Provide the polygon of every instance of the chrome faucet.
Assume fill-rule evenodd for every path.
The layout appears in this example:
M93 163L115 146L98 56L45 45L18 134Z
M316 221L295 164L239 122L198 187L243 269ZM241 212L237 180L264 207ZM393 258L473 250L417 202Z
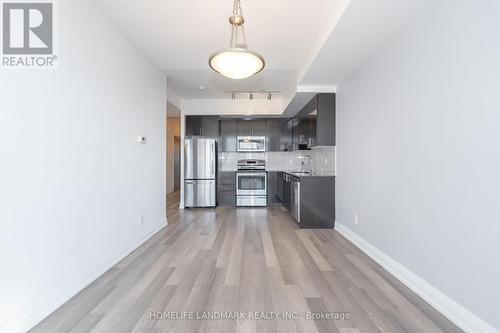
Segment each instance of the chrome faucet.
M301 155L297 157L300 159L301 169L300 171L306 173L312 173L313 171L312 160L310 155Z

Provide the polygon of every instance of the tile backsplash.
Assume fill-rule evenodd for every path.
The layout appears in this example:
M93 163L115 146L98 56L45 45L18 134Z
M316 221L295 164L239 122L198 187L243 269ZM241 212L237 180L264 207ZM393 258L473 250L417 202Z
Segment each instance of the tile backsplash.
M307 151L281 152L249 153L225 152L219 153L219 169L222 171L233 171L237 170L237 162L241 159L261 159L266 160L266 169L269 171L301 171L303 158L300 157L306 155L311 156L312 168L315 172L325 174L335 174L335 147L320 147Z
M313 162L313 170L318 173L336 175L336 147L318 147L320 148L315 148L310 151Z

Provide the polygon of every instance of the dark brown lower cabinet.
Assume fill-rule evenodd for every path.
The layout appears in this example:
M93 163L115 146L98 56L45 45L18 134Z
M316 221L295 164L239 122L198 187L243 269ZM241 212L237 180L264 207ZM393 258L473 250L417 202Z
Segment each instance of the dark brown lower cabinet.
M279 176L280 172L271 172L271 171L266 174L268 174L267 183L267 201L269 205L277 204L281 203L281 201L279 195Z
M236 180L235 182L236 173L231 171L220 171L218 174L217 204L220 206L236 206Z
M278 198L281 203L285 202L284 201L284 189L285 183L284 178L285 173L283 172L279 172L278 175Z
M299 228L334 228L335 216L335 177L300 177L300 219Z
M291 188L292 184L290 181L290 175L284 172L278 172L277 177L277 199L279 203L283 204L286 208L290 210L291 208Z
M236 206L236 192L234 191L219 191L218 196L218 205L221 206L228 206L232 207Z
M282 203L284 207L291 211L294 199L293 197L294 193L294 181L297 180L300 182L300 223L297 224L301 228L333 228L335 220L335 177L331 177L309 176L299 177L280 171L277 175L277 193L276 197L278 201Z
M292 192L292 188L293 184L289 175L285 173L284 176L284 196L283 203L285 207L289 210L291 210L292 206L292 196L291 198Z

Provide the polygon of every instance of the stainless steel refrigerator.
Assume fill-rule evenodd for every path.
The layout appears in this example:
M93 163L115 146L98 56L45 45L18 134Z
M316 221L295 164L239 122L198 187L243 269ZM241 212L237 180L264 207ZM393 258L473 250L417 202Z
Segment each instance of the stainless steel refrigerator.
M215 207L216 203L216 143L215 139L197 138L185 139L184 180L185 178L184 189L184 201L185 207Z

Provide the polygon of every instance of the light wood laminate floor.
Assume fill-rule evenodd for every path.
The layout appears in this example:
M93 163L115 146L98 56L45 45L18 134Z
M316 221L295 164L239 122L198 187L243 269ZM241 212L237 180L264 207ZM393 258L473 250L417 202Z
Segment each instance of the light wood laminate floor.
M250 332L276 332L291 333L340 332L344 333L375 332L461 332L460 330L351 244L334 230L299 230L287 211L281 207L235 209L231 208L177 210L176 192L168 200L168 226L73 298L34 328L33 332ZM195 314L236 311L244 312L245 318L236 320L171 320L151 318L151 312L199 312ZM344 320L326 319L248 319L249 312L288 312L288 316L302 316L308 312L321 313L347 313L350 317Z

